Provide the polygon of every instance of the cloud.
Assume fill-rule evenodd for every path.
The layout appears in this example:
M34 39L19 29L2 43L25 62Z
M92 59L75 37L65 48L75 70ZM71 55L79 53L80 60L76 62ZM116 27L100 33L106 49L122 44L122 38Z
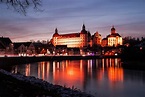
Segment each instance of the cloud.
M98 31L104 36L105 36L110 33L110 29L112 25L115 25L120 33L124 33L122 34L126 35L129 33L133 34L133 36L136 31L139 31L140 36L142 35L145 30L144 28L145 24L145 16L144 11L145 5L144 0L138 0L140 1L132 0L85 0L87 1L81 0L60 0L62 1L56 0L43 0L42 3L43 1L42 9L45 9L41 12L35 12L31 9L28 9L28 11L27 16L21 15L10 10L2 8L2 10L0 7L0 31L2 36L9 36L14 40L23 40L36 39L38 40L39 38L44 39L50 39L53 33L54 33L54 29L57 27L59 31L59 33L64 33L79 32L81 29L83 23L85 23L87 31L89 29L92 34L97 31Z

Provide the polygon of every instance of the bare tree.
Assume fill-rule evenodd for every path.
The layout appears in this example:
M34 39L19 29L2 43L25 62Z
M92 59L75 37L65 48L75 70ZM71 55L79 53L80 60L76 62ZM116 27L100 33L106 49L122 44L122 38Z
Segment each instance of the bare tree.
M26 14L26 9L31 6L32 7L37 10L39 9L38 6L41 6L41 0L0 0L0 3L5 4L9 7L13 7L15 9L13 10L17 10L16 11L21 13L22 12L25 16Z

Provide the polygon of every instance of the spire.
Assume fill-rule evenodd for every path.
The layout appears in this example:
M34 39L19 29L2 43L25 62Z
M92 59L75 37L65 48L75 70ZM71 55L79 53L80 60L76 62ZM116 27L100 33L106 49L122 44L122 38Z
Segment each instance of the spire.
M55 33L58 33L57 27L55 30Z
M82 30L85 30L85 25L83 23Z
M55 34L54 32L53 37L55 37L59 36L57 28L55 30Z
M87 31L85 29L85 25L83 24L81 32L81 34L87 34Z

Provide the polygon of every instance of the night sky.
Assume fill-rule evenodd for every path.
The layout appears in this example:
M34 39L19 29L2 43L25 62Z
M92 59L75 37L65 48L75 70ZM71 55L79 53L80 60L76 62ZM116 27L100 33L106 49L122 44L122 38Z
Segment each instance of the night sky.
M86 28L86 30L88 30L93 34L97 31L101 34L103 38L110 33L110 28L111 30L112 25L114 25L118 33L123 37L127 36L140 37L145 37L145 0L42 0L42 6L39 8L44 11L37 11L32 9L34 8L28 8L26 16L22 14L18 13L11 8L6 8L8 7L4 4L0 4L0 36L9 37L14 42L18 41L43 40L49 40L51 39L53 34L56 27L58 28L59 33L72 33L80 32L82 28L83 23L85 24Z

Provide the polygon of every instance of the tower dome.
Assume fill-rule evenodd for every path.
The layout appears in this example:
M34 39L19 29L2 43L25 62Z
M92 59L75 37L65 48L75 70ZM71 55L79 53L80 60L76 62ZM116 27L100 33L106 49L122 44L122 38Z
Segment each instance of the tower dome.
M117 30L113 27L115 26L112 26L111 31Z
M117 33L116 32L116 30L113 25L111 29L111 34Z

